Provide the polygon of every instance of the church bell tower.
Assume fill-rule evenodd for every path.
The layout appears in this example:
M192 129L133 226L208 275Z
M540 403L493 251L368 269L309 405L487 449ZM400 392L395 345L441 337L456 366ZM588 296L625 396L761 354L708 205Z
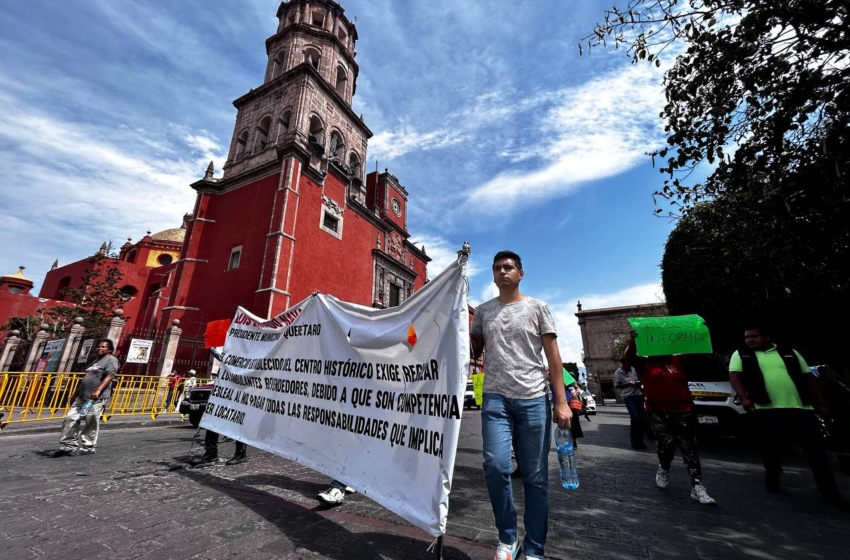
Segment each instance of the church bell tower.
M229 153L224 169L224 179L251 171L290 152L296 152L306 164L305 171L311 170L319 182L332 164L353 179L351 196L362 203L365 196L362 173L370 131L350 107L359 70L355 59L356 27L347 19L341 6L330 0L292 0L280 4L277 13L279 22L276 34L266 40L267 65L263 84L233 102L238 111Z

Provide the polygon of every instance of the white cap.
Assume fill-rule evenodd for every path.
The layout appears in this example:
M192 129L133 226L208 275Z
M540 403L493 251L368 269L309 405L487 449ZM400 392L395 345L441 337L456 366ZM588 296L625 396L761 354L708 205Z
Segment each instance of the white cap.
M196 370L192 369L191 369L187 372L191 375L195 375L197 373Z

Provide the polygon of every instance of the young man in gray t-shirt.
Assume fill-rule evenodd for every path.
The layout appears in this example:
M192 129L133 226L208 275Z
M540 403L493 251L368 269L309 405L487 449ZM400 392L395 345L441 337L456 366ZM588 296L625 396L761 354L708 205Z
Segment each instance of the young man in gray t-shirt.
M548 526L548 456L551 438L551 424L554 420L561 428L569 428L571 417L561 376L562 364L557 345L554 320L545 302L520 294L519 284L524 275L520 257L511 251L501 251L495 255L493 263L494 280L500 295L476 308L470 332L473 355L476 359L484 350L484 381L482 411L482 430L485 477L500 541L496 551L496 560L516 560L519 550L516 515L510 479L512 434L516 433L516 455L523 479L526 503L524 521L526 533L523 543L526 559L531 560L543 559ZM554 393L554 418L547 391L547 374Z

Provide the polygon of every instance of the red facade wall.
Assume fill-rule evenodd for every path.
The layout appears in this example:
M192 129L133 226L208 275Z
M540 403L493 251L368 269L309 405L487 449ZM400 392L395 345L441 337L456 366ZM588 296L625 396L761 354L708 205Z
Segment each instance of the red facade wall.
M0 292L0 324L5 323L10 317L23 317L29 315L36 316L40 310L48 310L58 305L64 305L64 302L50 299L44 299L36 297L32 295L18 294L14 294L6 292Z
M124 317L127 321L126 329L131 330L135 327L144 300L143 296L148 282L149 274L154 270L138 264L115 260L110 260L108 265L118 268L123 275L118 287L131 286L136 290L136 294L128 299L123 305ZM49 271L46 276L39 293L39 297L55 299L64 304L68 300L60 294L61 287L79 287L83 285L82 279L86 271L92 265L87 259L83 259Z
M194 220L187 231L187 241L180 259L199 259L207 262L183 263L178 269L177 286L169 306L199 308L199 311L174 310L168 315L181 321L202 322L231 317L240 304L256 314L265 315L267 310L254 309L254 294L258 288L275 192L278 187L280 177L278 173L221 195L202 193L196 209L197 215L212 222ZM232 248L242 245L239 268L227 271Z
M375 246L379 230L351 207L344 209L342 224L342 238L340 239L321 229L319 225L323 215L321 194L325 195L341 205L346 204L345 187L335 174L329 172L324 182L324 189L306 178L302 178L299 189L302 194L299 209L291 289L292 303L302 300L316 290L343 300L365 305L372 304L373 262L371 251Z

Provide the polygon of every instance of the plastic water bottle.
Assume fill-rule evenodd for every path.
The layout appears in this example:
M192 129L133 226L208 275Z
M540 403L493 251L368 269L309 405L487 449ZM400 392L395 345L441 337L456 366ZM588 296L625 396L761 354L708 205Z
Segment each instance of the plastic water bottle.
M556 446L559 463L560 478L562 486L566 489L573 490L579 488L579 482L577 470L577 465L572 436L570 430L557 427L555 436L556 440Z
M90 399L80 408L79 415L79 419L82 420L86 417L91 410L94 404L94 400Z

